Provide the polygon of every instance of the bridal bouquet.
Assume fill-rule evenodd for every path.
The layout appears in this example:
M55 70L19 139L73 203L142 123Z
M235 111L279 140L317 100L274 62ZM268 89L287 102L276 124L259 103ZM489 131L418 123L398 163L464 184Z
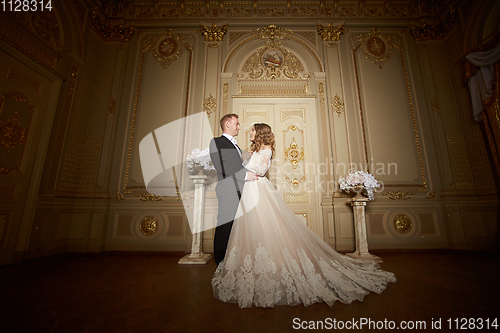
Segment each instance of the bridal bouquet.
M189 169L192 174L196 169L200 169L209 172L215 169L211 161L209 150L209 148L204 149L206 150L201 151L198 149L194 149L191 154L187 156L186 163Z
M350 190L354 190L358 192L362 190L366 191L367 196L370 200L374 200L374 193L377 187L381 187L377 180L370 174L366 172L359 171L355 171L342 178L339 179L340 189L347 192L350 192Z

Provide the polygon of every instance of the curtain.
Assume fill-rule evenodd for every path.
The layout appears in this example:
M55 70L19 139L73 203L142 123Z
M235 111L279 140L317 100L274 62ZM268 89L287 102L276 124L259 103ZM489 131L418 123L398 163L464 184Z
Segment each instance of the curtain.
M471 53L465 57L470 63L480 68L477 72L471 76L468 82L475 120L482 122L482 128L489 144L489 149L495 163L498 179L500 179L500 43L496 47L488 51Z
M468 61L480 69L470 78L468 82L473 109L474 119L478 121L482 120L481 112L484 110L483 102L492 96L494 79L493 75L494 69L494 64L500 61L500 43L496 47L488 51L478 52L471 53L465 57Z

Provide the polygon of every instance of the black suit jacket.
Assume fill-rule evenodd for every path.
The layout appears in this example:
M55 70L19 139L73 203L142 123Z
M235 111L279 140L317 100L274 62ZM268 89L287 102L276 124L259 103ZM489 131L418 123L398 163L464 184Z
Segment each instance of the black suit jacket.
M218 198L225 196L236 196L241 197L241 195L245 181L244 182L246 171L242 165L242 160L235 146L224 135L211 140L209 149L212 162L218 174L218 182L216 188L216 193Z

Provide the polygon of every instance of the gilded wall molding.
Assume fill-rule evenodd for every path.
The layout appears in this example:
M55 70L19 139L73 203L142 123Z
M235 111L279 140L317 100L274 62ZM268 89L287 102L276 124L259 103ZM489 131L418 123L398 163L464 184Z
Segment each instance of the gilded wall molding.
M364 115L361 92L359 84L359 78L357 58L356 53L360 47L367 49L363 46L374 38L373 41L380 46L380 40L386 46L391 48L391 55L393 47L399 52L401 60L409 106L410 109L414 135L416 144L422 181L422 185L408 184L386 184L386 187L395 187L399 186L412 187L424 187L418 191L427 192L427 183L423 163L422 152L421 148L412 96L404 54L398 40L393 36L385 34L380 34L376 28L373 28L369 34L360 35L352 37L353 43L352 53L354 65L356 88L358 97L361 122L362 135L367 171L370 172L368 151L367 147ZM376 58L372 59L368 56L366 57L376 63L380 60L385 62L389 58L383 55L389 52L388 48L380 50L377 54L381 54L380 56L372 55ZM380 70L383 64L379 62Z
M192 45L184 39L184 36L180 36L173 34L171 29L168 29L165 34L150 37L145 40L139 65L138 76L135 94L135 98L132 117L127 155L126 165L124 175L122 194L131 194L131 189L145 189L145 186L133 186L129 187L128 183L130 171L130 164L132 155L137 115L142 79L145 55L149 49L153 49L153 50L162 45L175 42L179 42L179 44L175 44L180 48L185 48L189 53L189 60L187 66L188 70L187 77L185 104L184 117L187 116L189 104L189 95L191 79L191 71L193 54L192 49ZM161 52L158 57L160 58L159 62L167 66L177 59L174 56L174 50L170 50L167 54L172 54L172 56L163 56L166 58L162 59ZM182 178L183 170L181 170L180 180ZM175 188L178 188L177 183Z

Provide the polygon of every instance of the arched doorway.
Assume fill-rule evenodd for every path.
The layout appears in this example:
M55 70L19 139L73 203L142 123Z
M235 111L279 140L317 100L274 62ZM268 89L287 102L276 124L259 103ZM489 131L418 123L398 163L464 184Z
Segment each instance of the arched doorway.
M323 67L314 51L306 42L297 37L290 38L291 32L271 25L264 29L257 29L254 34L231 49L224 65L224 69L221 94L227 101L227 106L222 110L222 114L233 112L239 115L242 130L237 139L240 146L246 148L250 146L248 134L253 123L260 122L268 123L272 127L276 140L276 154L268 176L283 199L302 221L323 238L323 224L321 210L322 182L320 173L325 171L324 165L325 159L320 153L319 147L323 138L319 125L320 119L316 77L314 73L322 72Z

